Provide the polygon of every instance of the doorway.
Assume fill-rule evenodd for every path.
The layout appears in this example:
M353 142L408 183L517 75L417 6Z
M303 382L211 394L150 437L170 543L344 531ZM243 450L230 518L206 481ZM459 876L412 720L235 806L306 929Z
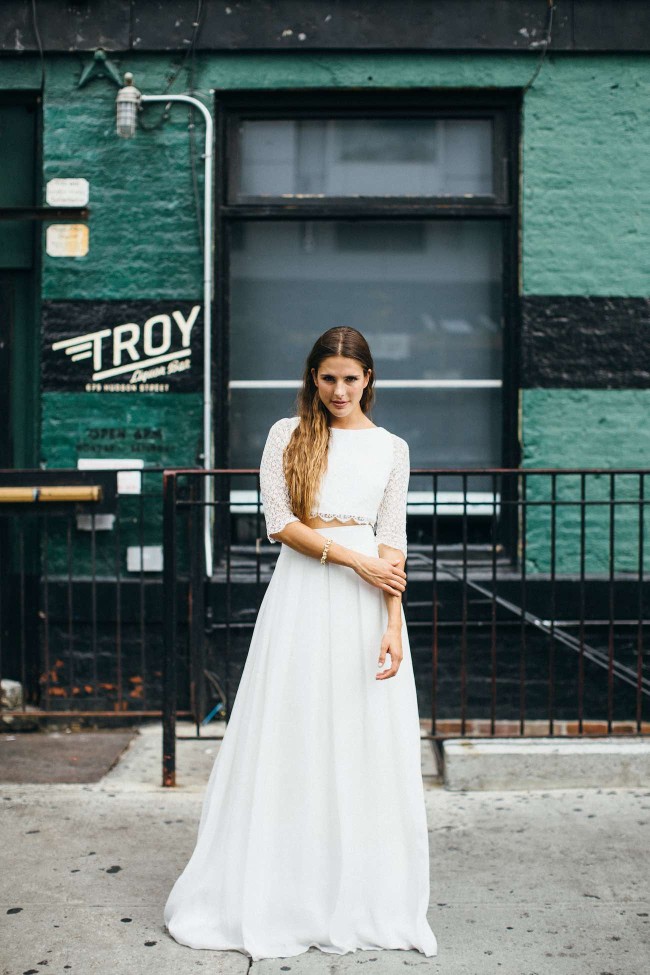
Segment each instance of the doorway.
M22 96L0 92L0 418L0 469L28 469L38 466L39 327L39 263L40 221L16 217L15 208L34 208L40 199L40 112L37 96L29 92ZM25 702L38 703L39 649L38 609L39 599L39 535L37 518L20 515L5 515L0 508L0 656L2 660L2 676L21 681Z

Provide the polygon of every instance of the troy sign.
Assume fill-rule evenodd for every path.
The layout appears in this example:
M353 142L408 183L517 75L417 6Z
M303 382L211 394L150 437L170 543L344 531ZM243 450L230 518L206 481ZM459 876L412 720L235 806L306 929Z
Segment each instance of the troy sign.
M191 357L190 339L192 329L200 308L197 304L192 310L189 319L185 319L180 311L173 311L171 315L161 314L149 318L142 327L133 322L52 343L52 351L63 350L75 361L92 358L92 379L96 381L127 373L142 373L151 367ZM181 348L170 352L172 344L172 318L180 332ZM107 368L105 352L108 348L109 363ZM137 382L139 378L131 378L131 382ZM142 379L148 378L141 374Z
M197 358L197 343L200 339L200 329L195 329L201 310L201 304L179 303L168 311L154 310L149 302L142 324L133 321L112 325L109 316L114 320L119 313L146 310L138 308L110 307L110 303L98 308L95 317L95 328L70 335L72 322L81 308L66 306L73 312L64 323L60 308L56 306L45 321L45 370L46 387L52 389L82 389L86 391L168 391L172 389L186 391L197 386L198 376L193 376L192 357ZM89 317L87 305L83 310L85 323Z

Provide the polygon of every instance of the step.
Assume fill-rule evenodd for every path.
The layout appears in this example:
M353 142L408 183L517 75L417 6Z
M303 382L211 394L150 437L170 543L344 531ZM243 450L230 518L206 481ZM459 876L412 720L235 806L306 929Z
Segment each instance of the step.
M442 743L444 785L448 790L544 789L590 787L621 788L650 786L650 736L628 737L618 736L564 739L547 737L531 738L449 738Z

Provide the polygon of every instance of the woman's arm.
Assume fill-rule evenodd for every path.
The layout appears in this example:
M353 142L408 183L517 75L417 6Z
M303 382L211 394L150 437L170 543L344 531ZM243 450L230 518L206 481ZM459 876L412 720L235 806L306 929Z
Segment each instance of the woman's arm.
M332 540L327 553L326 561L352 568L361 578L384 591L385 595L400 597L406 585L406 574L400 566L384 558L367 555L346 547ZM303 554L320 559L327 538L301 521L290 522L282 531L274 533L274 540L280 541Z
M384 595L388 611L388 627L396 627L401 630L402 596L401 592L397 594L391 594L385 591ZM380 543L378 547L379 556L387 560L392 564L398 567L403 571L405 566L405 558L403 553L399 549Z
M410 457L408 443L395 435L393 464L378 513L376 536L379 554L397 569L404 571L407 554L406 520L407 506L407 494L410 477ZM395 594L384 593L389 617L381 643L379 661L380 670L376 675L376 679L383 680L393 677L397 674L403 657L402 642L402 602L401 593ZM383 669L387 653L391 658L391 666L387 669Z
M327 539L314 529L297 520L287 524L281 531L273 533L273 540L278 541L303 554L320 559ZM330 545L327 554L327 561L333 563L355 568L363 556L358 552L347 548L333 540Z

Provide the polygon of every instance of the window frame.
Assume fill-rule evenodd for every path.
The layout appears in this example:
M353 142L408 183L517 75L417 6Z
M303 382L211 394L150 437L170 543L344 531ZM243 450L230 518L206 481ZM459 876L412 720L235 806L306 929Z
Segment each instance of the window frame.
M521 454L519 439L520 333L519 288L520 245L520 189L519 185L521 93L519 89L480 90L408 89L376 89L244 90L215 92L216 142L215 191L215 332L213 372L214 385L216 460L219 467L228 467L230 455L229 418L229 331L230 327L229 262L230 227L238 221L360 219L389 221L393 219L502 220L502 310L503 314L501 468L519 467ZM241 120L329 119L334 118L490 118L494 119L493 164L496 194L488 196L388 197L297 197L232 199L232 177L239 162L237 130Z

